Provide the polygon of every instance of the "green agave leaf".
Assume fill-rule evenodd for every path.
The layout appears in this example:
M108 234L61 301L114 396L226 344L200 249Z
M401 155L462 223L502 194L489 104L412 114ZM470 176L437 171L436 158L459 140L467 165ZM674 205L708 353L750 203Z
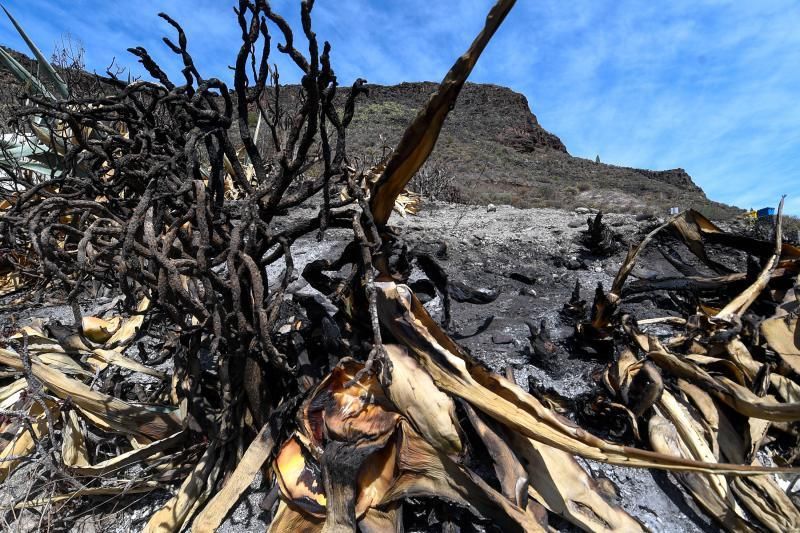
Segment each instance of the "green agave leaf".
M0 47L0 59L14 75L16 77L22 82L32 87L38 92L47 98L55 100L55 98L49 90L43 85L39 79L34 76L9 54Z
M0 154L0 169L8 171L13 171L17 169L24 169L48 176L54 175L58 175L62 172L58 164L53 165L48 160L38 161L34 158L22 157L16 157L16 155Z
M68 98L69 94L68 86L55 69L47 60L39 49L26 33L20 25L3 5L0 6L12 23L31 51L35 56L41 68L47 76L55 85L61 98Z
M61 172L59 169L53 169L52 167L31 161L20 161L0 158L0 169L6 169L10 170L17 169L23 169L27 170L50 177L52 175L58 176Z
M33 156L37 154L45 153L49 151L48 148L40 144L35 144L31 145L17 145L6 149L1 152L0 153L16 160Z
M27 134L11 133L9 134L4 134L0 136L0 156L17 160L39 154L47 154L51 152L50 148L39 142L38 138L33 135Z
M62 164L62 159L55 153L51 150L40 150L36 149L38 150L26 158L30 160L34 161L53 167L53 166L60 167Z
M61 169L54 169L48 166L33 162L21 162L17 165L21 168L35 172L47 176L55 175L57 176L61 173Z

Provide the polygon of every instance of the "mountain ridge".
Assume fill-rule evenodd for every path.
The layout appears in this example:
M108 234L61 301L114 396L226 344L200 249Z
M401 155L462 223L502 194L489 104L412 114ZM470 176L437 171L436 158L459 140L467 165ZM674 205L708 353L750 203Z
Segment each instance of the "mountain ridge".
M446 121L428 164L452 174L452 184L461 200L471 203L509 204L519 207L558 207L567 209L582 206L610 211L646 211L664 214L672 207L699 209L713 218L729 218L741 213L740 209L710 200L684 169L653 170L627 167L572 156L561 139L541 125L524 95L502 85L468 83L464 86L457 102ZM347 133L348 153L350 157L378 159L397 143L406 127L437 87L437 82L404 82L396 85L368 84L370 94L357 100L355 116ZM19 85L8 70L0 67L0 83L6 92ZM300 88L295 85L285 85L282 91L282 99L295 100ZM35 61L24 54L5 48L24 65L35 68ZM96 83L105 84L105 77L83 72ZM342 104L347 91L343 86L336 97Z
M616 211L653 211L666 214L670 207L697 208L717 218L729 218L741 212L738 208L711 201L683 168L663 170L639 169L594 161L572 156L561 139L541 125L524 95L506 87L490 84L467 83L445 123L440 137L430 159L430 165L442 167L454 175L453 183L471 203L503 203L523 207L569 207L583 206ZM354 119L348 134L349 152L377 156L398 142L405 127L436 89L435 82L405 82L397 85L370 85L370 95L358 102Z

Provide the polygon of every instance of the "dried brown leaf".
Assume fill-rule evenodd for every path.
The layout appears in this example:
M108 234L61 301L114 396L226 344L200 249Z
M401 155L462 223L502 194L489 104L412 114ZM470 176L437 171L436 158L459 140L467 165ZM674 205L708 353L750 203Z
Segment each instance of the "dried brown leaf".
M764 320L761 324L760 329L761 333L769 346L791 367L794 372L800 373L800 328L798 324L800 317L790 315L781 317Z
M151 442L145 445L138 447L106 460L93 465L77 466L70 469L74 473L84 476L104 476L109 473L123 468L132 464L158 458L162 456L163 452L176 448L182 444L185 440L186 435L182 430L164 439Z
M213 533L218 528L232 508L236 505L244 492L248 488L263 465L271 455L274 445L274 441L269 425L265 424L250 444L236 467L219 492L217 492L193 522L192 533Z
M509 445L467 402L463 402L463 407L473 427L485 445L493 464L503 495L520 508L525 509L528 503L527 490L529 482L527 472Z
M438 452L431 446L405 422L401 422L402 435L400 449L398 453L398 467L400 475L390 491L385 496L384 503L393 502L415 497L432 497L444 499L468 509L473 513L488 519L505 531L516 531L521 532L544 531L543 527L528 513L514 504L486 484L482 479Z
M28 456L35 450L35 442L48 432L48 426L45 411L38 402L32 402L27 414L31 417L30 425L34 434L32 435L27 425L18 422L14 438L0 451L0 482L5 481L19 463L21 458ZM53 402L47 402L47 406L50 410L52 416L58 416L58 406Z
M702 462L614 444L599 438L568 422L542 406L537 400L517 386L477 365L467 368L466 357L459 350L451 352L438 342L455 345L435 324L408 287L390 282L375 283L378 290L378 306L381 323L418 358L418 362L431 376L439 389L464 399L511 430L550 446L588 458L619 465L693 471L751 474L760 471L748 465L736 465Z
M132 484L128 483L122 486L113 486L85 487L79 490L66 493L49 495L47 497L28 500L23 501L12 506L4 507L0 507L0 510L19 510L27 508L46 506L52 505L56 503L73 501L77 498L87 496L110 496L136 494L147 493L157 489L162 488L162 484L152 481L143 481Z
M800 530L800 513L797 508L786 494L777 484L771 476L754 476L749 478L740 478L732 480L732 489L747 510L768 530L777 533Z
M268 528L268 533L283 533L287 532L298 533L318 533L322 531L323 523L323 519L300 512L282 500Z
M126 434L141 435L157 440L164 438L180 429L180 422L174 412L164 412L145 407L127 403L119 399L93 390L83 383L69 377L55 369L36 361L32 361L32 373L38 379L56 396L65 400L69 398L83 414L99 427L107 431L118 431ZM19 370L23 368L22 362L16 353L0 348L0 364Z
M216 482L215 467L218 463L217 456L217 447L212 443L207 448L202 457L188 477L184 481L175 495L160 509L153 514L143 530L143 533L171 533L179 531L190 519L195 510L206 501Z
M78 416L75 410L70 410L62 414L63 425L62 436L62 462L68 467L85 467L89 465L89 457L83 432L80 426Z
M426 105L417 115L406 130L386 165L385 169L373 189L370 201L370 208L376 223L381 226L388 221L397 197L427 159L434 148L446 116L453 107L462 87L484 49L514 4L516 0L498 0L487 16L486 23L467 51L456 61Z
M462 447L458 424L455 414L455 407L451 398L437 388L430 376L408 353L405 347L397 345L385 345L386 352L392 365L391 381L386 388L387 395L399 412L404 415L425 438L432 445L440 452L453 456L461 453Z
M750 531L749 526L735 510L735 505L727 495L723 496L715 486L714 480L717 476L691 472L674 473L698 503L707 513L718 521L729 531ZM657 415L652 417L649 422L650 441L653 448L664 453L676 453L688 458L692 457L692 453L686 446L679 435L675 426L669 420Z
M539 442L516 435L512 440L513 447L524 461L527 469L530 484L539 500L546 508L586 531L621 532L644 531L643 527L620 507L610 503L602 496L594 479L585 472L570 454L543 444Z
M104 343L109 340L112 336L119 328L122 321L121 317L114 317L108 320L101 318L92 316L82 317L81 326L84 335L93 342L100 344Z

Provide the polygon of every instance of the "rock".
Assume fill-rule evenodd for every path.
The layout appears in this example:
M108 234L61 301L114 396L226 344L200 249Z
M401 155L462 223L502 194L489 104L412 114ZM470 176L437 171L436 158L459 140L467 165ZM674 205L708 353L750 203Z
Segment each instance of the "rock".
M553 258L553 263L556 268L564 268L568 270L576 270L589 268L588 267L584 260L579 260L574 256L568 259L557 256Z
M529 287L525 287L521 289L520 288L519 294L525 296L537 297L538 296L535 290Z
M655 217L652 213L640 213L635 216L635 220L639 222L652 220L656 218Z
M513 343L514 339L510 334L504 333L496 333L492 335L492 342L495 344L508 344Z
M514 272L509 272L505 275L511 279L529 285L535 284L537 280L536 273L532 271L521 270Z
M592 211L588 208L584 207L576 207L574 211L575 213L583 215L584 214L588 214Z
M568 227L573 228L577 228L582 227L586 225L585 221L579 220L573 220L568 223Z
M635 265L631 272L631 275L637 278L645 280L652 280L657 279L660 277L659 273L655 270L644 267L640 265Z
M495 205L490 203L490 204L487 205L487 212L496 212L497 209Z
M292 282L291 282L287 288L288 294L293 294L300 291L309 285L308 281L304 277L299 277Z
M70 529L71 530L77 533L96 533L99 531L95 522L96 517L92 516L84 516L77 519ZM17 530L25 530L21 528L17 528Z
M568 270L574 270L585 269L586 267L585 263L583 261L575 260L569 260L565 265Z
M611 222L610 223L611 226L616 227L620 227L624 225L625 225L625 221L623 219L619 219Z

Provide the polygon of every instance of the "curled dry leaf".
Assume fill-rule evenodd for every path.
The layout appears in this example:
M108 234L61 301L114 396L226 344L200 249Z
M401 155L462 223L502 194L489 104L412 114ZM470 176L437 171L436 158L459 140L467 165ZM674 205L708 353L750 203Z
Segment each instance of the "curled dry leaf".
M471 424L482 440L491 458L503 495L520 508L525 509L528 504L528 494L527 489L529 482L528 475L520 461L504 438L493 428L466 402L461 402Z
M515 531L540 530L538 523L521 507L515 505L448 457L453 454L452 442L439 440L444 449L437 451L394 407L383 394L374 377L368 376L353 385L349 383L363 366L345 362L317 386L304 407L302 425L309 435L297 434L283 444L274 462L274 468L283 499L302 512L325 520L325 528L329 530L353 527L358 519L371 523L383 523L392 516L370 515L370 511L409 497L439 497L469 507L479 516L499 520ZM396 387L393 393L405 407L401 410L423 427L436 419L435 413L427 413L429 397L410 393L409 383L401 380L414 378L421 391L428 391L439 397L441 391L429 389L433 385L423 369L402 359L410 357L397 347L389 347L388 353L402 365L393 370L399 381L386 388ZM458 436L450 400L442 404L446 409L441 413L452 426L453 436ZM322 450L320 462L316 458Z
M285 532L308 533L319 533L322 529L324 519L315 517L314 515L305 514L295 509L285 501L281 501L275 514L269 526L268 533L281 533Z
M641 525L618 505L610 503L601 494L595 481L576 461L570 454L516 434L512 439L512 446L524 461L528 474L531 488L535 491L536 496L546 508L586 531L605 531L626 532L644 531Z
M440 389L465 400L513 431L547 445L588 458L618 465L695 471L752 474L760 470L751 466L701 462L651 451L617 445L590 434L546 408L532 396L504 378L490 372L474 362L467 368L468 357L433 321L408 287L390 282L375 283L378 290L378 306L381 323L416 356L420 366L426 370Z
M544 531L543 526L530 514L487 485L482 479L435 450L405 422L402 422L398 466L400 475L384 498L384 502L398 501L404 499L416 497L433 497L442 498L471 510L475 514L490 520L505 531Z
M37 441L49 432L46 413L42 405L37 402L29 401L27 414L30 418L30 426L17 421L11 429L14 435L0 452L0 482L5 481L22 459L30 455L35 449ZM58 416L59 412L58 406L53 402L46 401L46 406L52 417Z
M29 499L11 506L0 506L0 510L18 510L35 507L46 507L63 502L67 503L81 497L114 496L139 494L151 492L162 487L160 483L149 481L144 481L131 484L129 483L119 486L85 487L75 491L61 494L53 494L43 498Z
M105 343L106 348L113 348L118 346L127 345L136 337L144 321L144 313L150 308L150 300L144 296L139 302L137 306L137 314L127 318L123 319L119 327Z
M192 533L212 533L220 526L232 507L236 504L243 493L248 488L263 465L272 454L274 443L274 437L269 424L265 424L248 447L244 455L235 470L227 480L220 491L215 494L193 522L192 527Z
M84 467L89 466L89 458L84 435L77 414L73 409L62 414L63 421L62 442L62 460L67 467Z
M794 503L770 476L755 476L750 478L740 478L732 480L731 486L733 491L742 504L766 529L775 533L780 533L788 531L797 531L800 527L800 513Z
M768 344L794 372L800 373L800 328L798 328L798 321L800 321L800 316L787 315L781 317L771 318L763 321L760 326L760 331Z
M87 338L93 342L101 344L109 340L119 328L122 322L122 317L114 317L108 320L92 316L82 317L81 328L83 333Z
M373 187L370 202L371 211L376 223L380 226L385 225L390 216L397 197L425 162L434 148L445 119L452 108L466 80L484 49L508 13L515 4L515 0L499 0L488 14L484 28L475 39L469 49L456 61L426 105L417 115L405 131L398 145L390 157L380 177Z
M184 523L190 520L196 509L208 499L214 487L219 469L219 464L216 445L212 444L207 447L200 460L191 473L184 481L175 495L160 509L152 515L143 530L144 533L171 533L180 530Z
M281 446L273 465L283 498L312 516L327 517L328 528L350 526L380 501L394 478L395 464L395 449L393 440L400 415L392 407L373 375L354 382L353 378L364 365L345 361L317 386L301 409L301 430Z
M139 447L135 448L111 458L92 465L78 466L73 466L70 470L75 473L82 476L97 476L101 477L113 472L119 471L127 466L139 463L146 463L150 460L161 458L166 451L177 448L186 440L186 435L184 431L180 431L163 439L154 441Z
M636 417L640 416L658 401L664 388L663 381L660 374L653 364L646 360L637 360L630 348L624 348L617 361L606 368L605 379L610 389L620 397L624 404L628 406Z
M284 443L274 462L274 470L284 498L298 508L313 516L324 518L327 499L323 489L321 471L319 465L305 449L298 438L294 437Z
M134 405L94 390L85 384L41 363L32 361L32 373L53 394L63 400L69 398L82 413L100 427L107 431L117 431L128 434L145 436L156 440L164 438L180 429L180 421L174 412L166 413L143 406ZM0 364L19 370L23 370L23 363L16 353L0 348Z
M384 347L391 364L391 381L386 388L387 395L399 412L405 416L424 437L431 444L440 452L456 457L462 450L462 446L458 422L455 415L455 407L451 398L436 387L432 379L408 353L407 349L398 345L385 345Z
M681 357L667 350L657 338L645 335L634 326L630 320L623 319L623 324L640 349L646 352L648 357L663 370L688 381L700 385L743 415L775 421L790 421L800 419L800 403L782 403L770 398L760 398L740 384L724 376L713 376L692 359L711 363L721 361L720 359L697 356ZM729 367L731 371L742 372L737 366Z
M749 527L742 517L731 508L731 502L726 496L722 496L714 487L708 474L688 472L684 472L675 474L706 512L720 522L729 531L750 531ZM679 453L685 457L692 457L691 452L683 443L674 425L663 417L656 415L650 418L649 425L650 442L654 449L667 453Z
M211 501L193 524L195 532L214 530L266 461L270 461L282 497L270 531L399 531L404 500L436 497L466 508L505 531L545 531L548 523L539 505L589 531L639 531L643 527L615 504L572 455L617 465L672 470L708 512L729 530L748 530L740 505L770 530L797 529L799 514L772 477L761 475L778 471L754 460L772 426L792 435L800 415L797 291L787 288L800 268L800 248L781 242L781 207L772 243L727 233L696 211L687 210L651 231L627 256L608 293L598 287L590 322L576 324L576 340L611 353L623 331L633 342L606 371L606 382L636 423L648 416L651 451L625 446L594 436L470 356L433 320L406 284L407 254L386 225L394 208L402 214L419 209L419 198L403 189L433 151L444 122L477 60L515 1L497 0L471 47L457 60L387 159L360 176L344 165L344 134L362 81L355 83L341 121L333 104L334 86L327 43L321 58L309 17L314 2L302 2L303 29L309 41L310 60L293 47L289 26L264 2L244 2L239 17L242 28L252 15L237 62L235 83L242 148L236 151L222 125L233 122L231 94L210 80L201 89L179 25L165 17L179 32L178 49L187 65L188 90L178 90L142 48L133 50L160 84L133 84L129 91L141 90L176 131L164 144L153 136L147 147L210 162L159 168L159 181L135 181L148 173L126 167L131 126L120 113L110 124L86 118L70 106L41 110L25 133L51 149L50 155L82 154L101 172L94 180L68 174L92 195L81 201L65 182L41 182L48 195L10 196L1 206L4 232L25 244L0 262L0 295L16 291L34 267L77 289L96 272L119 281L128 299L149 293L183 349L172 376L174 406L143 406L94 389L96 373L111 365L163 380L167 376L123 355L141 328L150 304L146 297L129 319L84 317L78 331L51 324L47 333L29 326L23 339L32 364L10 349L0 349L0 362L13 380L0 390L0 405L27 415L2 421L0 479L36 447L36 437L48 431L42 401L61 426L63 464L69 473L101 477L131 465L145 466L154 479L130 484L129 491L150 490L159 481L183 481L171 499L148 522L146 531L175 531L187 526L206 501ZM310 231L342 226L352 220L355 238L336 265L355 265L334 290L348 335L330 335L328 374L317 383L315 373L292 367L272 333L293 274L291 244ZM279 27L287 42L281 47L304 72L302 98L291 133L281 132L277 78L271 130L280 160L273 177L246 123L250 89L256 88L256 142L265 111L261 91L272 73L264 60L253 86L244 72L266 18ZM671 230L713 275L702 274L675 253L667 260L685 276L625 283L643 252L664 230ZM626 295L674 289L696 293L696 311L686 316L637 321L617 314ZM306 395L289 436L264 427L248 448L245 427L298 390ZM461 462L469 442L455 413L462 412L491 455L499 492ZM124 434L133 449L91 465L87 428ZM272 218L322 192L325 209L299 227L273 233ZM446 328L450 301L486 303L498 296L452 281L436 266L445 304ZM749 272L734 272L710 246L736 248L763 260ZM80 151L81 137L117 141L112 158ZM279 247L287 266L277 292L263 275L268 264L280 259ZM684 329L664 343L638 329L652 323ZM309 363L298 320L290 346L301 368ZM614 244L597 214L590 243L605 250ZM83 494L117 494L119 483L55 496L58 502ZM209 124L216 124L202 155L190 146ZM122 98L113 107L140 118L141 102ZM577 291L565 312L574 322L585 309ZM240 375L249 377L241 425L230 420L240 414ZM88 208L54 208L52 221L36 222L55 202L80 204ZM331 183L349 187L334 211L330 199ZM198 351L208 348L217 373L200 368ZM218 429L209 442L186 438L189 431ZM264 381L260 357L279 371L275 381ZM369 357L367 365L340 357L344 348ZM238 198L243 215L220 210L229 198ZM45 247L35 233L60 226ZM307 156L320 131L322 159ZM304 174L322 163L326 173L315 181ZM267 383L277 389L275 398L262 402ZM7 219L30 231L7 231ZM360 247L361 265L347 255ZM84 234L74 243L67 229ZM328 140L336 128L336 151ZM338 209L354 203L363 211ZM174 172L185 165L193 176ZM41 505L39 497L19 505Z

